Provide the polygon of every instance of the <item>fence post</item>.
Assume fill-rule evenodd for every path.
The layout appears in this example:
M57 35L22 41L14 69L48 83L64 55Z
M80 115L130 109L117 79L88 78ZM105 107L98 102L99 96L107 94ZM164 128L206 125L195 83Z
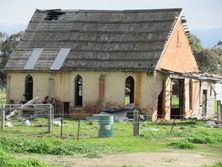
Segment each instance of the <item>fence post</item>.
M61 105L62 106L61 109L61 126L60 137L62 140L63 136L63 121L64 111L64 107L62 102Z
M80 118L79 116L78 123L77 136L77 140L79 140L80 132Z
M139 111L137 110L133 110L133 135L135 136L139 136L140 134L140 118Z
M219 100L217 100L217 121L220 122L220 113L222 109L221 106L221 101Z
M220 104L220 109L218 115L218 123L222 122L222 104Z
M1 130L4 131L5 127L5 111L2 107L1 109Z
M48 132L51 133L52 133L53 129L53 125L52 114L52 107L50 103L49 113L48 118Z
M174 117L174 120L171 127L170 134L172 133L173 129L176 124L176 117Z

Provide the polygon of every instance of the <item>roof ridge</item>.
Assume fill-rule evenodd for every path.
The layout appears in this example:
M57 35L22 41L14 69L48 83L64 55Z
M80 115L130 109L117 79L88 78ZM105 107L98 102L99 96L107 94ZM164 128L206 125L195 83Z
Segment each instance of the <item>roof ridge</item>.
M43 9L36 9L37 12L54 12L52 11L59 12L65 12L70 13L81 12L85 13L83 12L98 13L133 13L142 12L140 13L149 12L159 12L159 11L163 12L172 11L176 11L181 12L182 10L182 8L161 8L163 9L159 8L161 9L135 9L119 10L106 10L100 9L102 10L98 9L45 9L47 10Z

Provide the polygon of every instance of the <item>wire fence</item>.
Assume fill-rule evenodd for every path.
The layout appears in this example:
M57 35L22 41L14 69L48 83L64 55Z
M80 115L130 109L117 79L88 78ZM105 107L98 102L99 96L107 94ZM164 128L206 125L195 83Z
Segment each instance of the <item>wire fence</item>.
M18 134L35 135L47 133L52 133L53 127L54 109L53 105L49 104L6 104L1 107L1 129L3 133L15 135Z
M159 125L166 125L164 132L165 134L165 131L170 134L174 129L177 124L184 125L190 125L194 124L197 119L193 118L185 119L182 115L176 115L180 117L174 116L172 120L168 121L163 119L159 119L156 123L150 121L152 117L151 115L146 115L142 114L137 110L132 110L123 112L109 113L104 113L94 115L81 112L71 113L64 113L64 109L59 112L55 112L54 106L50 104L7 104L1 107L1 130L0 134L5 135L12 135L45 137L72 138L72 139L95 138L100 136L101 128L106 134L110 135L109 132L112 132L112 136L122 137L133 136L131 135L138 136L143 135L147 133L155 131L159 131ZM103 121L101 116L108 116L113 117L113 121L108 120ZM184 119L177 120L176 118L184 118Z

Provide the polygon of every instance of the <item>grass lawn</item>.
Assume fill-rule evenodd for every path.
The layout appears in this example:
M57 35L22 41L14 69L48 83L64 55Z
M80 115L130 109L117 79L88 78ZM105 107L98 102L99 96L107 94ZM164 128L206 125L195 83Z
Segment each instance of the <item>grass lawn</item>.
M172 95L172 106L176 106L174 107L179 106L179 97L174 95L173 97Z
M100 157L104 155L137 152L155 152L168 149L178 149L189 150L189 152L198 152L198 153L210 156L217 156L222 157L222 129L210 128L204 127L204 123L200 121L194 122L196 123L185 121L178 121L171 134L170 135L171 124L167 123L163 123L141 122L141 133L140 137L136 137L132 136L132 122L126 122L114 123L113 127L114 135L112 138L98 138L98 122L92 122L82 121L80 131L80 141L76 140L77 127L78 123L71 119L64 119L65 125L63 132L64 139L59 139L61 127L55 127L52 135L48 134L46 126L37 127L35 126L21 126L21 124L18 120L13 122L13 128L7 128L4 132L0 132L0 148L4 151L15 154L20 153L25 154L29 153L40 154L67 155L74 155L78 157ZM46 119L37 119L32 122L36 122L36 124L46 125L47 121Z
M4 106L2 105L6 104L6 94L4 93L0 93L0 106Z

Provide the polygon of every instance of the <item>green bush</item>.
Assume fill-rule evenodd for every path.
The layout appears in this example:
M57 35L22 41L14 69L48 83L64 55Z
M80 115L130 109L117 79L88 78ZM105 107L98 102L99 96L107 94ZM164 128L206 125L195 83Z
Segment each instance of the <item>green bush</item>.
M103 156L96 152L94 153L89 153L84 157L91 158L101 158Z
M45 164L37 160L29 158L30 159L17 159L14 157L8 154L1 149L0 150L0 167L48 167Z
M205 165L202 167L222 167L222 161L220 162L216 162L215 164L211 165Z
M189 141L196 144L210 144L215 143L214 139L208 136L196 136L188 138L188 142Z
M171 146L178 149L193 149L194 147L194 145L188 141L186 140L179 140L181 141L177 141L169 143L168 146Z
M73 141L74 142L66 141L62 141L58 139L43 138L39 139L33 139L15 138L11 138L3 137L1 138L0 139L0 148L2 148L5 150L18 153L22 153L26 152L31 153L48 154L59 155L71 155L75 153L80 153L84 154L91 153L98 151L102 152L103 151L105 146L101 144L99 144L81 143Z
M222 162L218 162L216 163L212 166L210 167L222 167Z

